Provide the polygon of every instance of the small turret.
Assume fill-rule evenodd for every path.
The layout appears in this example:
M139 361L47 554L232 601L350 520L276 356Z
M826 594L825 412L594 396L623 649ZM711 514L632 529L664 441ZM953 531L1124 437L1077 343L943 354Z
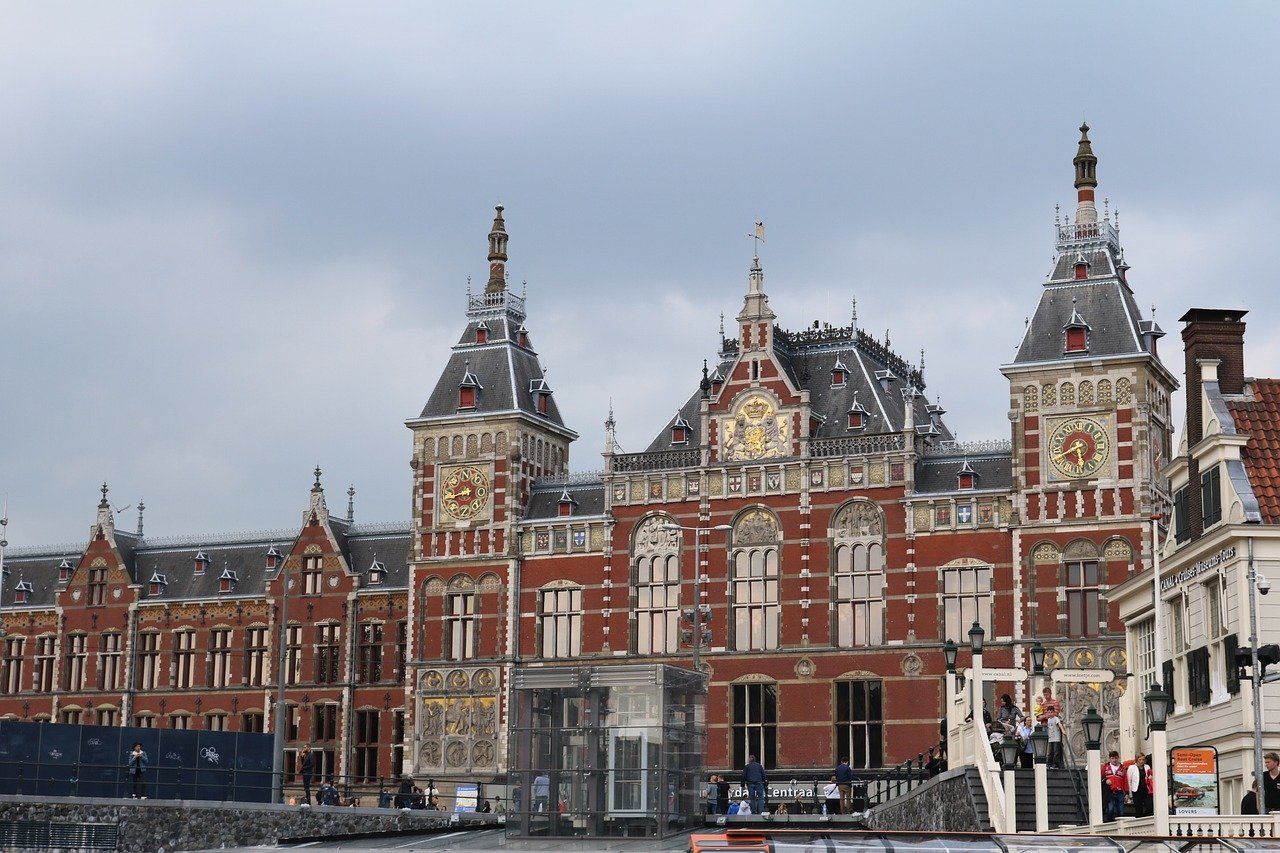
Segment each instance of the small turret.
M503 217L504 205L496 205L495 210L495 216L492 229L488 236L489 244L488 258L490 269L490 276L485 288L485 293L500 293L506 289L506 277L505 264L508 259L507 250L508 235L505 230L505 225Z
M1073 160L1075 168L1075 180L1074 184L1077 189L1078 201L1076 224L1095 224L1098 220L1095 202L1095 192L1097 185L1096 168L1098 159L1093 153L1088 135L1089 127L1085 122L1080 127L1081 137L1079 141L1077 153Z

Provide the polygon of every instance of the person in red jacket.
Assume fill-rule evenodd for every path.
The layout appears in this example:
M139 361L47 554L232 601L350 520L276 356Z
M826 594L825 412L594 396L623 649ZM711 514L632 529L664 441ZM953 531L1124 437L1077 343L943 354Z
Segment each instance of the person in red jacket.
M1124 815L1125 798L1127 786L1127 774L1125 769L1121 764L1118 751L1112 750L1109 754L1109 760L1101 769L1102 782L1106 793L1106 798L1104 802L1104 820L1113 821Z

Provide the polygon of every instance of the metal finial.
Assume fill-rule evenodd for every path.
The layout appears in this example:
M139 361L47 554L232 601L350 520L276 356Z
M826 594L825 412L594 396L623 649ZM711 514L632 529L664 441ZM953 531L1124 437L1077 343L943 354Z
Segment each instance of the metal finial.
M471 274L466 277L466 292L469 297L471 295L472 281Z
M318 463L313 471L315 480L314 483L314 487L318 489L321 487L321 479L322 471Z
M851 316L852 318L852 330L856 333L858 326L858 322L857 301L856 296L851 299L852 312Z
M1104 197L1104 221L1110 221L1109 198Z
M722 340L725 334L724 317L725 316L722 310L719 317L719 333Z
M143 535L143 519L145 508L144 500L140 497L137 507L138 511L137 522L137 528L136 532L139 539L141 539Z
M920 372L923 374L925 367L925 349L922 347L920 351Z
M354 488L354 484L350 484L347 493L348 497L347 516L348 523L353 522L354 516L354 497L356 492Z
M1055 203L1055 213L1054 220L1055 226L1060 225L1060 205Z
M522 299L527 299L527 279L522 279Z
M886 328L885 339L885 345L886 349L890 349L890 332L889 328Z

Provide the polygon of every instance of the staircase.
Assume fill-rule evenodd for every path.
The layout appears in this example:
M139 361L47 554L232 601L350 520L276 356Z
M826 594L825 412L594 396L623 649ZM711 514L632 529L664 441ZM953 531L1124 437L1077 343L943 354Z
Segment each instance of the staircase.
M1082 812L1077 794L1077 785L1084 785L1084 770L1049 769L1047 773L1048 825L1050 829L1065 825L1082 825L1087 823L1087 814ZM1017 827L1019 831L1035 831L1034 770L1016 770L1016 797ZM989 831L993 829L989 824L986 798L978 770L971 767L966 769L966 781L975 804L978 817L985 830Z

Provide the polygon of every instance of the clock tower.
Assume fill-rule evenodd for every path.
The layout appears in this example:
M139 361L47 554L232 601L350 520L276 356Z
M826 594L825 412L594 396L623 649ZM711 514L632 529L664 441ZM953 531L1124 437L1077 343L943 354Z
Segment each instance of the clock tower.
M1168 494L1158 472L1170 454L1171 428L1170 396L1178 383L1157 355L1157 341L1163 334L1152 317L1144 317L1134 296L1119 233L1118 218L1104 201L1101 217L1096 203L1097 165L1087 125L1081 125L1075 165L1076 215L1055 223L1054 266L1043 286L1013 363L1001 367L1010 384L1015 502L1021 524L1014 529L1015 611L1023 614L1019 642L1041 641L1048 649L1046 668L1129 670L1122 626L1106 599L1107 591L1147 565L1151 555L1150 518L1168 505ZM1068 719L1078 718L1091 705L1111 722L1120 718L1117 684L1062 684L1058 686ZM1104 749L1119 736L1113 725Z
M413 434L412 470L414 535L407 634L410 678L406 682L411 719L406 722L406 771L421 776L468 776L482 781L497 774L505 747L501 706L518 606L512 589L518 558L515 530L534 478L567 471L569 445L578 435L565 426L526 325L525 298L508 291L506 269L508 236L501 206L497 207L488 242L489 280L480 294L467 293L466 325L420 415L406 422Z

